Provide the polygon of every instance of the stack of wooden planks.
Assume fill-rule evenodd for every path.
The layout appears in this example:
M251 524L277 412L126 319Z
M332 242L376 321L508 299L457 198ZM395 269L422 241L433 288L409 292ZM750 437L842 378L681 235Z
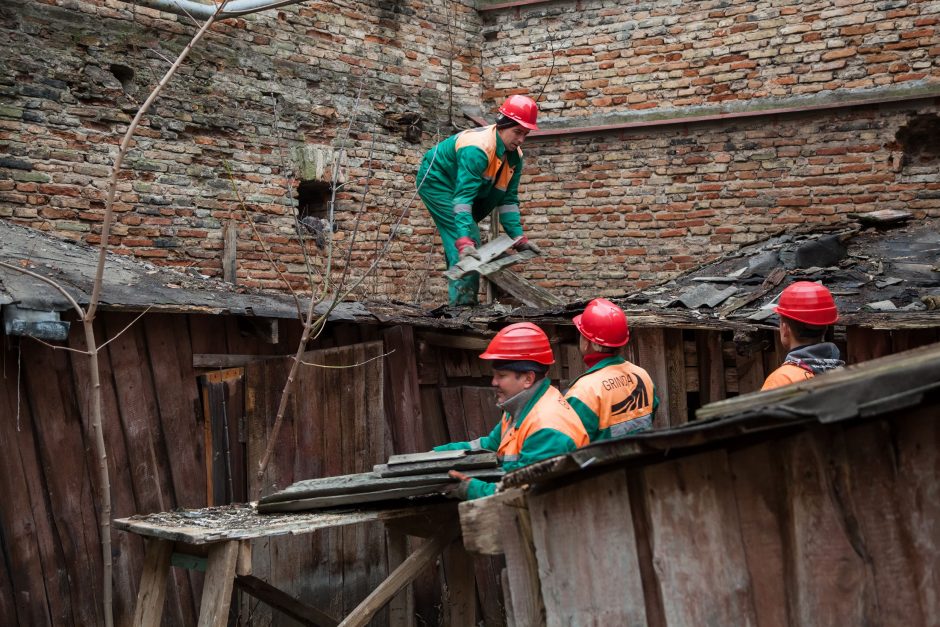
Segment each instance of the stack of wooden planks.
M456 487L458 481L447 474L450 469L459 470L470 477L497 482L503 475L495 453L488 451L455 450L390 456L387 463L374 466L372 472L312 479L297 482L285 489L260 499L258 505L258 513L273 513L345 507L424 496L447 494Z

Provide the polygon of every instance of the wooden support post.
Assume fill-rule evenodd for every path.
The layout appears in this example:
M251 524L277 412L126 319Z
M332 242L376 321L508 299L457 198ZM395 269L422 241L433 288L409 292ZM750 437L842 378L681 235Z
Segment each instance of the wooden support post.
M211 545L209 551L209 561L203 591L198 623L199 627L223 627L227 626L239 548L239 541L227 541Z
M408 584L389 602L389 627L415 627L415 613L414 590L412 584ZM387 528L387 545L388 569L395 569L404 562L407 556L407 534L395 528Z
M446 528L433 538L428 540L402 563L340 623L340 627L360 627L368 624L377 612L401 589L415 579L422 570L447 547L450 542L460 533L457 524Z
M167 589L167 580L174 543L168 540L150 539L147 543L143 572L138 593L133 625L140 627L160 627Z
M695 332L696 342L696 350L698 367L699 393L702 405L726 399L725 373L720 331L709 331L699 330Z

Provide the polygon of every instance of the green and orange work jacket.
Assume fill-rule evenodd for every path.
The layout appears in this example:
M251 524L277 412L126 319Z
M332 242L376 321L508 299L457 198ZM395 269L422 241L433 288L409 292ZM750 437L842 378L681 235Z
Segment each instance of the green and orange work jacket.
M574 381L564 396L580 418L592 442L622 437L633 433L650 429L658 403L652 380L645 370L618 355L601 360Z
M454 239L462 237L477 237L475 225L496 209L501 225L509 236L514 238L522 235L518 194L523 162L521 148L509 153L499 136L495 124L463 131L446 139L425 154L417 177L422 197L434 201L427 205L431 212L451 210L457 227Z
M587 444L589 440L580 419L559 391L546 377L538 384L539 388L515 420L506 411L489 435L468 442L457 442L435 447L436 451L463 449L496 451L503 469L508 472L554 456L565 454ZM489 496L495 493L496 484L471 478L468 493L468 500Z

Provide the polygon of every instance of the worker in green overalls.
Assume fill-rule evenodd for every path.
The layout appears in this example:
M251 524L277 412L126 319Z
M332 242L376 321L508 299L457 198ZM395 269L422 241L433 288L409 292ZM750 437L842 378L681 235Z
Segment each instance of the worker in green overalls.
M496 209L502 226L509 236L515 238L523 236L517 192L523 161L520 147L530 131L536 129L537 103L527 96L514 95L509 97L499 109L500 114L495 124L458 133L439 143L424 155L416 180L419 194L430 213L441 236L448 269L466 256L477 256L476 246L480 244L479 222ZM473 272L449 283L449 305L477 305L480 274ZM515 245L517 251L530 250L538 254L542 251L525 237Z

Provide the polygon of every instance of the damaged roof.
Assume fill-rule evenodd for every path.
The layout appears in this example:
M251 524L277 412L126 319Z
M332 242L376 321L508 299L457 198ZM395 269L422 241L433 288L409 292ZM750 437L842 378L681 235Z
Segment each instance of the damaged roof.
M818 281L832 291L839 311L841 324L881 327L940 326L940 219L910 220L911 216L902 212L886 211L860 216L858 221L830 231L785 233L746 247L666 283L625 298L625 305L643 303L657 309L679 309L703 316L732 320L760 322L773 315L772 307L783 288L795 281Z
M249 290L192 272L186 272L147 263L126 255L107 253L101 304L104 309L142 310L150 307L155 311L214 314L225 313L249 316L276 318L297 318L297 305L290 294ZM37 230L0 220L0 260L53 280L66 290L81 305L86 305L90 299L99 253L98 249L56 238ZM14 304L21 308L42 311L61 311L72 310L69 301L53 287L24 273L0 267L0 305ZM348 320L375 321L371 313L359 302L342 302L330 312L330 320ZM317 304L317 313L325 312L329 303ZM301 297L301 306L306 307L307 300Z

